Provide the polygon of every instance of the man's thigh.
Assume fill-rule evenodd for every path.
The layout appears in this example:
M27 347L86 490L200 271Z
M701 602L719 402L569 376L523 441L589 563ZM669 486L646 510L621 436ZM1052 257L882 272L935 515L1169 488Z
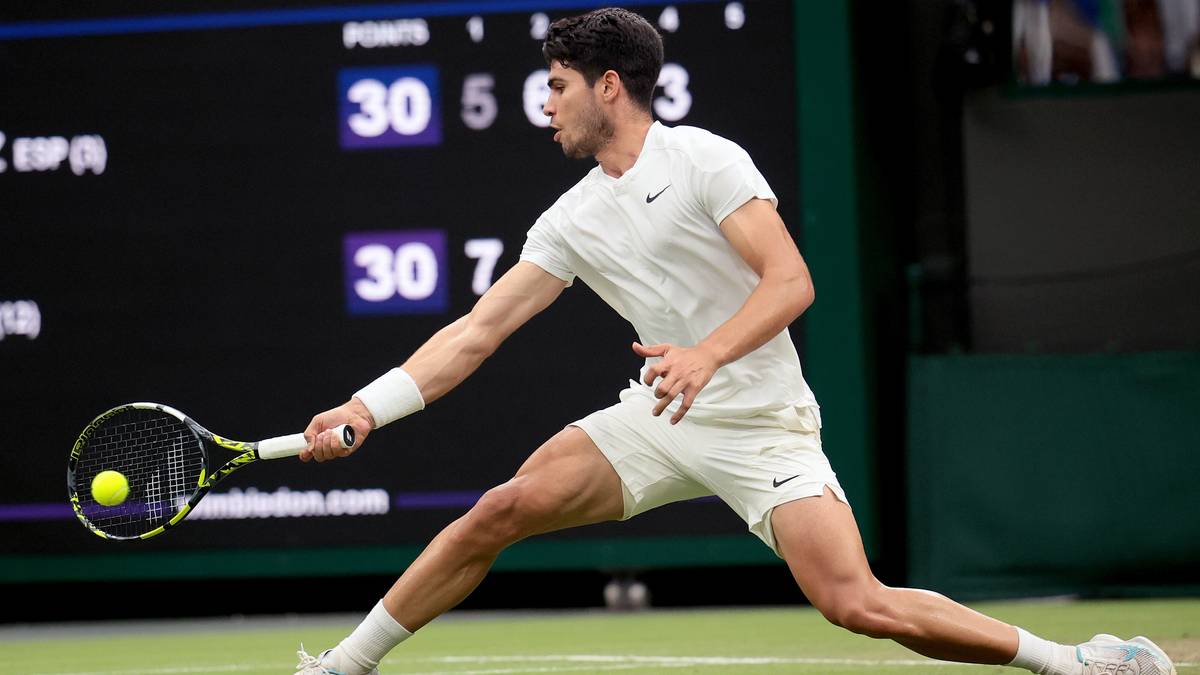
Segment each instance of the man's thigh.
M516 489L527 513L541 513L545 516L536 528L539 533L622 518L624 498L620 479L609 462L586 433L575 427L566 427L538 448L522 465L512 479L498 489Z
M850 507L827 487L821 495L797 500L780 505L773 509L771 523L779 553L786 561L800 587L814 605L823 609L837 604L838 598L876 584L871 573L857 525Z

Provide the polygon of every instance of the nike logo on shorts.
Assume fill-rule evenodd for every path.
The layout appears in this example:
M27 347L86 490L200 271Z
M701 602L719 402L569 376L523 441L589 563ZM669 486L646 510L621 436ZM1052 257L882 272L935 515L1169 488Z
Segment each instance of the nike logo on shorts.
M799 474L792 476L783 480L773 479L773 487L777 488L786 483L798 477L799 477Z

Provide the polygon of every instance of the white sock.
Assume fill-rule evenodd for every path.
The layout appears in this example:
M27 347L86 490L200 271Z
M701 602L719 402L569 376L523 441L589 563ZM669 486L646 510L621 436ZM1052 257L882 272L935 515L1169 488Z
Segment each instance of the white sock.
M1017 627L1019 641L1017 654L1009 666L1023 668L1040 675L1076 675L1081 667L1075 656L1075 647L1045 640Z
M374 607L360 625L322 660L322 665L333 667L348 675L368 675L379 663L388 652L413 634L395 620L385 609L381 600Z

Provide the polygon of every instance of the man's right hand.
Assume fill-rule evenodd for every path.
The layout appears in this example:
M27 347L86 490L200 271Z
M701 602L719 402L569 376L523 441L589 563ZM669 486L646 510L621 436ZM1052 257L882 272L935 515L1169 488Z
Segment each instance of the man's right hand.
M306 462L312 459L321 462L350 455L360 447L374 427L374 421L370 412L359 399L353 398L344 404L314 416L303 434L309 442L309 447L302 451L299 456L300 460ZM342 424L348 424L355 430L355 445L350 448L343 448L330 430Z

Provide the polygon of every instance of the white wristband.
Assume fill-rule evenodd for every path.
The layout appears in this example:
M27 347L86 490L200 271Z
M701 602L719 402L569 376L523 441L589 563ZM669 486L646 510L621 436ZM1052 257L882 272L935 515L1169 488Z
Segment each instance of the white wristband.
M370 412L377 428L406 416L424 409L425 403L415 382L409 374L397 366L354 394Z

